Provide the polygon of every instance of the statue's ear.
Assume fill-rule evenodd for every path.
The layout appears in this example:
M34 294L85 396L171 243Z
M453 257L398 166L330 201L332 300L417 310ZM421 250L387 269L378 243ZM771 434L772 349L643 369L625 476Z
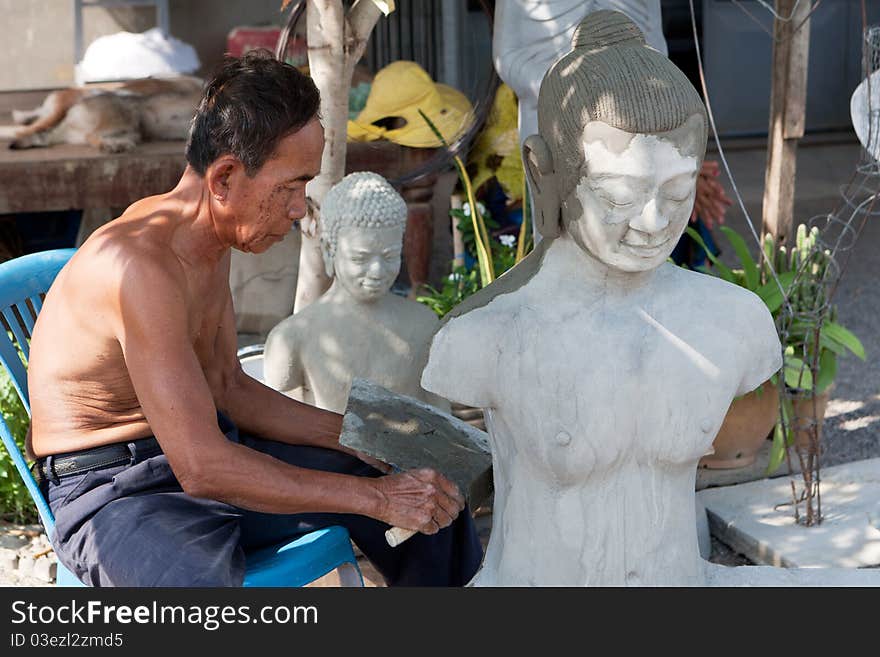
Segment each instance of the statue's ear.
M706 128L705 120L702 115L694 114L689 117L679 129L683 134L680 143L680 152L684 155L693 156L702 159L705 154L706 142L705 144Z
M537 231L543 238L552 239L558 236L560 231L560 201L558 191L558 178L555 170L551 151L543 138L539 135L531 135L525 141L522 148L524 166L530 189L533 193L535 213L534 221Z

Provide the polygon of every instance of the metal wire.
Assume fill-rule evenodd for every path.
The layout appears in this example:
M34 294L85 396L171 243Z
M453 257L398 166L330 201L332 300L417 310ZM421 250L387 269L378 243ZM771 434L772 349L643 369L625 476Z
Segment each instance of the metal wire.
M862 153L862 159L859 171L866 174L875 174L880 173L880 165L871 153L880 149L880 108L870 106L873 80L871 75L880 70L880 26L872 26L865 30L863 45L863 76L866 81L866 90L869 101L868 114L868 128L867 143Z
M732 0L732 3L745 14L754 22L777 43L783 43L794 37L804 26L809 19L821 4L824 0L818 0L813 4L805 17L782 39L777 38L773 31L767 28L748 8L741 4L741 0ZM765 2L758 0L773 15L775 20L782 22L789 22L793 19L801 0L798 0L792 10L791 14L787 17L783 17Z
M761 246L762 242L758 235L758 233L742 198L726 157L719 137L706 82L694 7L694 0L689 0L691 15L692 29L695 41L698 69L701 86L714 141L729 181L740 208L747 222L751 234L759 249L759 255L770 276L776 283L786 303L784 288L776 272L774 263L767 258Z
M813 285L812 296L807 295L793 304L793 313L781 317L781 335L786 338L790 329L799 324L812 327L812 334L804 336L800 356L803 361L802 371L809 368L814 384L819 371L820 329L826 321L836 319L832 300L852 255L852 251L869 217L880 214L874 208L880 192L880 168L869 152L873 144L869 129L868 148L862 148L861 159L849 183L841 189L841 201L833 212L809 219L808 225L816 231L816 243L808 258L811 263L821 262L826 267L819 281L812 281L812 271L798 272L793 287L795 293L805 285ZM788 385L781 387L785 403L806 399L812 400L806 412L789 418L793 428L808 436L808 446L795 448L803 477L803 486L799 494L792 483L794 505L798 521L808 525L822 523L819 433L820 425L817 416L815 385L801 387ZM865 25L863 12L863 72L869 88L866 98L866 115L872 119L880 109L874 106L870 88L870 76L880 65L880 28ZM802 502L807 515L801 520L797 508Z
M783 22L788 22L792 20L796 12L799 5L801 4L802 0L796 0L795 4L792 8L791 13L786 17L776 12L774 7L764 0L755 0L774 16L774 18ZM735 4L739 4L738 0L734 0Z
M792 475L792 450L799 462L802 481L800 491L792 480L792 500L796 521L809 525L822 523L820 456L815 387L819 375L820 329L827 321L836 319L833 298L863 228L869 217L880 215L880 165L871 155L873 133L880 125L873 122L880 113L870 92L870 75L880 68L880 26L867 26L865 0L862 0L863 36L863 71L868 87L866 112L869 119L869 138L849 182L840 189L841 199L834 211L813 217L806 221L797 241L790 249L781 250L774 243L774 258L768 258L732 174L719 139L704 74L693 0L689 0L701 84L714 139L723 165L760 255L762 265L783 294L783 303L777 319L777 329L782 345L795 346L794 352L784 355L786 365L780 378L780 415L785 436L806 436L805 444L786 449L786 462ZM778 275L784 269L794 277L786 290ZM795 402L810 400L805 411L794 412ZM802 517L800 510L802 504L805 512ZM810 13L819 6L817 1Z

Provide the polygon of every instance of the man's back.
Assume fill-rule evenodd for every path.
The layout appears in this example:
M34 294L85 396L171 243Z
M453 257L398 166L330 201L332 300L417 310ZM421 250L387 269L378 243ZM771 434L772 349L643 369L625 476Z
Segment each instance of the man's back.
M167 273L185 300L193 344L198 349L211 325L216 327L226 299L222 261L214 268L185 268L172 247L175 220L168 195L139 201L117 219L95 232L61 272L48 294L34 330L28 374L33 414L33 450L37 456L132 440L152 434L130 378L120 338L125 332L126 317L122 310L122 295L149 300L150 296L140 294L151 286L151 280L135 280L134 272L158 268Z

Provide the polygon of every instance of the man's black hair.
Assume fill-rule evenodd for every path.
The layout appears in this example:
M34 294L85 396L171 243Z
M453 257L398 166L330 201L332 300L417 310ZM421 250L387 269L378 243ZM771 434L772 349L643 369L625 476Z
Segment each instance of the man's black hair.
M318 90L313 81L293 66L276 60L268 50L253 50L238 58L227 56L207 86L191 125L186 151L186 160L202 176L210 164L223 154L230 154L242 162L248 175L252 177L271 155L282 138L301 128L318 114L320 100Z

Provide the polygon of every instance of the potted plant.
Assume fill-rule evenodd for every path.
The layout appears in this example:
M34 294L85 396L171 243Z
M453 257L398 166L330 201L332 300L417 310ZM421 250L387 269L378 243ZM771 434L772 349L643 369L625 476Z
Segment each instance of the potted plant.
M734 269L728 267L706 249L715 270L702 270L754 292L765 304L775 320L783 348L782 404L778 403L780 384L776 374L755 391L735 400L717 437L716 454L706 458L702 464L707 467L739 467L750 464L768 434L773 429L773 440L767 472L772 473L781 463L789 446L796 445L806 450L811 443L812 427L821 425L830 390L837 372L837 358L848 351L865 360L864 348L856 336L837 321L837 307L831 304L827 291L832 260L830 252L818 243L819 229L802 224L797 227L795 245L790 251L783 245L777 245L772 235L766 235L763 244L764 256L758 263L751 255L744 239L731 228L723 226L721 230L732 246L741 266ZM689 234L700 246L705 247L699 233L688 227ZM744 415L754 415L751 421L743 420Z
M713 443L714 453L704 456L699 463L702 468L738 468L751 465L767 437L777 424L779 400L776 382L768 380L755 390L734 400L722 425ZM761 267L751 255L744 239L735 231L723 225L721 230L733 248L741 266L737 268L730 268L720 261L707 246L698 232L690 226L686 229L691 238L705 251L714 268L698 267L703 274L716 275L726 281L752 291L762 300L775 318L785 298L785 293L794 278L792 273L779 274L779 284L762 276Z
M776 271L792 276L787 291L787 303L781 306L775 317L784 350L784 379L785 393L775 432L768 472L773 472L783 460L786 448L792 445L816 453L826 406L837 372L837 358L849 352L864 361L866 356L862 343L852 332L838 322L838 309L831 301L828 289L833 273L831 252L819 244L819 229L815 226L809 230L802 224L797 227L795 244L789 252L784 245L777 246L771 236L766 236L764 247L768 260L772 257Z
M462 266L454 267L450 275L444 280L440 290L428 285L423 294L416 297L417 301L426 304L442 318L455 306L471 294L490 284L499 276L512 267L527 255L530 244L528 237L528 216L525 212L518 237L504 235L499 237L492 235L489 228L498 226L492 220L483 204L476 201L475 189L465 166L459 156L453 156L453 162L467 200L461 209L450 209L450 216L457 221L457 225L467 249L475 258L477 265L472 269ZM448 144L429 118L419 109L421 116L447 150ZM528 204L525 193L524 211Z

